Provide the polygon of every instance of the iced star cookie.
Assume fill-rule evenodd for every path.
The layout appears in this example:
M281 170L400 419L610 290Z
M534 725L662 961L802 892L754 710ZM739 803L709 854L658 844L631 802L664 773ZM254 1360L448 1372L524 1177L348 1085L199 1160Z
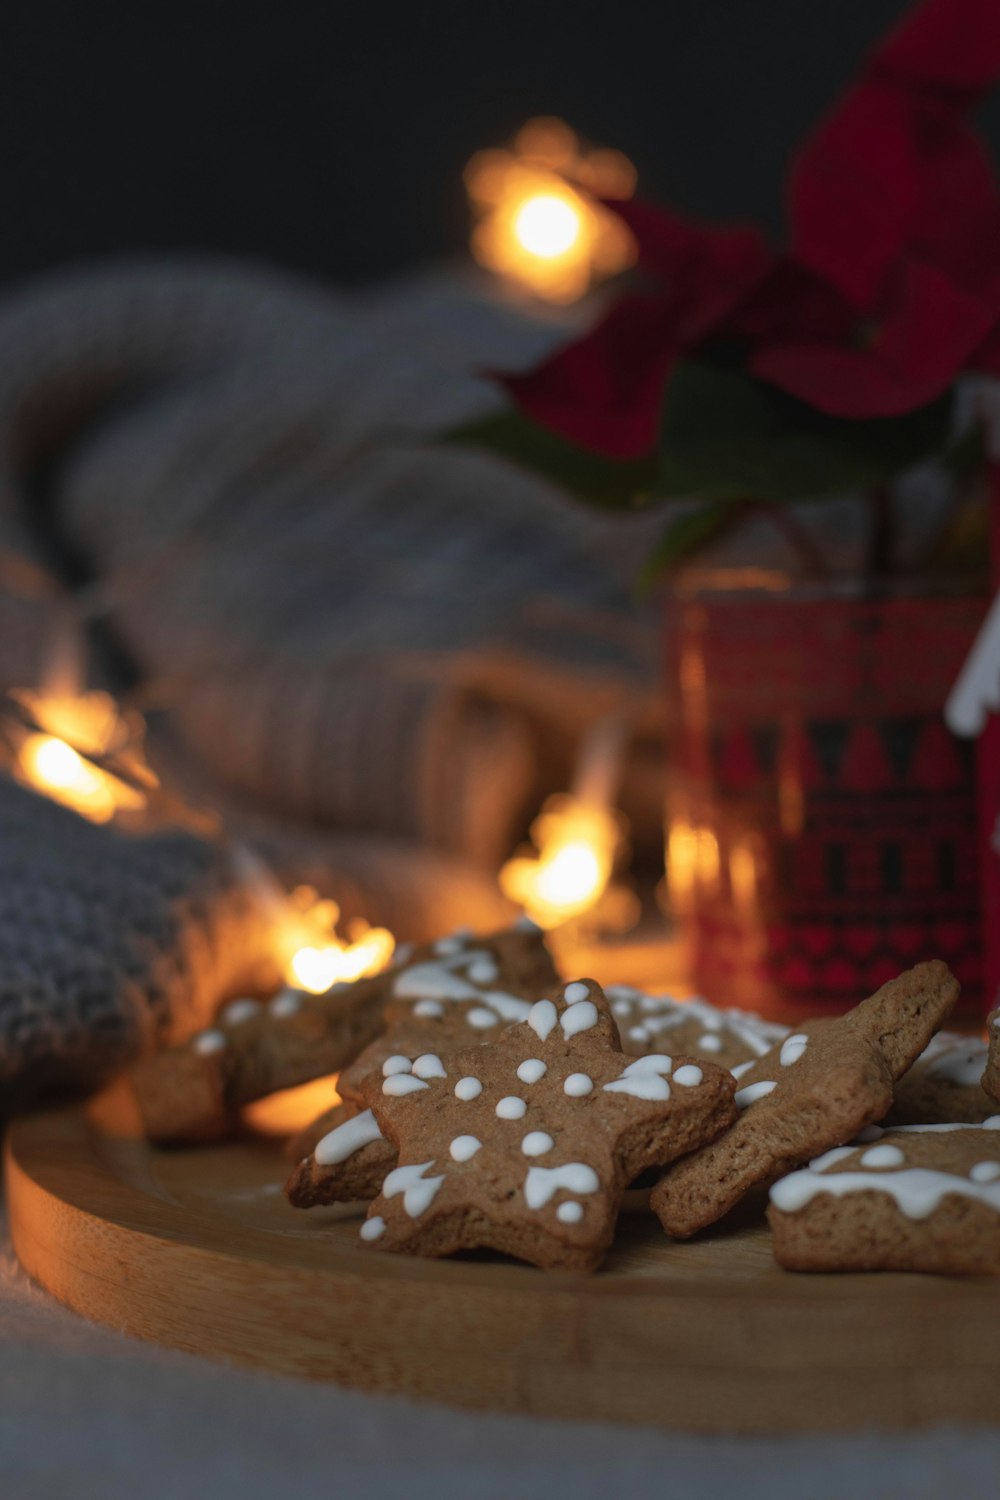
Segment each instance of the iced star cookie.
M379 1071L388 1057L429 1052L441 1055L489 1040L505 1026L526 1018L534 1002L560 983L540 929L527 920L484 938L461 932L414 951L411 961L386 982L385 1030L342 1074L337 1087L344 1099L362 1104L361 1084L368 1073Z
M700 997L682 1001L666 994L650 995L625 985L608 988L607 996L620 1030L624 1052L637 1056L661 1045L667 1049L705 1058L733 1072L737 1076L789 1034L789 1028L740 1010L716 1008Z
M987 1059L987 1044L980 1039L951 1032L942 1032L934 1037L910 1069L896 1084L893 1105L886 1123L894 1125L962 1123L980 1123L996 1112L998 1103L983 1090L982 1081Z
M764 1188L802 1162L854 1138L859 1130L884 1118L892 1103L894 1082L905 1072L949 1014L958 995L958 984L944 964L935 960L905 972L841 1018L806 1023L743 1074L736 1097L740 1117L721 1137L674 1165L653 1188L651 1204L668 1234L683 1239L715 1222L755 1188Z
M621 1052L617 1030L601 989L592 981L575 981L532 1006L526 1020L503 1031L487 1046L474 1047L443 1060L433 1055L387 1059L380 1075L369 1075L362 1087L374 1120L398 1151L399 1163L386 1177L361 1229L361 1238L376 1249L435 1256L488 1247L547 1268L592 1271L608 1251L625 1188L641 1171L695 1148L724 1129L734 1116L732 1076L712 1064L658 1054L632 1060Z
M285 1192L293 1206L304 1209L336 1202L369 1202L378 1194L387 1175L397 1164L398 1156L395 1146L383 1136L371 1110L350 1102L343 1102L326 1113L297 1139L297 1164L286 1185Z
M982 1088L994 1101L1000 1101L1000 1006L989 1013L987 1021L988 1055L986 1067L982 1079Z
M773 1231L775 1257L785 1269L804 1271L908 1271L954 1274L1000 1274L1000 1114L977 1125L947 1124L869 1130L861 1143L830 1150L803 1169L779 1180L771 1189L768 1216Z

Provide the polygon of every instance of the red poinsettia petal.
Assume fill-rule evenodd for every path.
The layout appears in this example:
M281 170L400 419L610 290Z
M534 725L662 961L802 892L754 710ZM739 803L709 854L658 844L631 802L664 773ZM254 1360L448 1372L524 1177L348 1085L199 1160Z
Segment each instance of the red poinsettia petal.
M904 267L894 294L871 340L862 346L791 341L758 349L748 362L752 373L822 411L841 418L864 419L899 415L932 401L947 389L973 350L980 345L996 319L992 308L960 291L936 268L911 262Z
M906 83L973 98L987 89L1000 77L1000 9L995 0L927 0L902 21L877 48L871 60L871 67Z
M845 342L850 339L857 323L857 312L829 283L789 257L785 256L776 260L766 276L715 330L719 342L748 346L792 340L801 341Z
M679 353L673 335L673 308L666 298L639 295L619 301L589 334L558 352L527 373L497 377L521 409L536 422L586 449L619 459L632 459L651 451L656 441L663 395L668 375Z
M921 165L921 194L909 233L909 247L916 256L941 268L959 287L1000 307L1000 196L991 155L976 132L932 103L921 108L915 122Z
M643 200L605 200L606 206L612 209L628 227L637 244L640 264L671 289L678 274L689 275L693 267L706 271L721 281L745 284L758 278L771 261L771 253L761 232L753 225L717 226L700 223Z

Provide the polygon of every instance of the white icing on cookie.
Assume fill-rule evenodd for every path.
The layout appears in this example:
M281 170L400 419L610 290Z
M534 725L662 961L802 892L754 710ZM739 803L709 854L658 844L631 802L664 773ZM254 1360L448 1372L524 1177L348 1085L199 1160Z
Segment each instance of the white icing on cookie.
M534 1210L544 1207L560 1188L575 1194L589 1194L599 1191L600 1183L597 1174L591 1166L581 1163L571 1163L554 1168L530 1167L525 1180L524 1192L527 1208Z
M241 998L233 1001L226 1005L221 1014L221 1021L227 1025L239 1025L257 1016L262 1010L261 1004L258 1000L249 998Z
M806 1052L808 1044L808 1036L800 1032L789 1037L782 1043L779 1056L781 1066L787 1067L797 1063Z
M971 1180L953 1173L923 1168L883 1172L850 1171L844 1172L820 1172L807 1168L782 1179L771 1188L770 1200L780 1210L787 1213L797 1213L819 1194L830 1194L839 1198L857 1192L876 1192L890 1196L905 1216L917 1222L928 1217L939 1207L945 1195L952 1194L972 1199L1000 1212L1000 1181L987 1182Z
M556 1211L557 1219L566 1224L577 1223L582 1219L584 1210L582 1205L574 1201L565 1201L559 1205Z
M988 1054L988 1045L983 1041L948 1033L935 1037L918 1060L917 1066L926 1062L925 1076L963 1087L980 1085Z
M564 1093L571 1097L583 1097L591 1093L593 1089L593 1081L586 1073L578 1072L570 1075L565 1079L563 1087Z
M775 1081L760 1081L750 1085L746 1086L736 1092L734 1101L738 1109L744 1109L763 1098L768 1096L777 1086Z
M422 999L413 1006L413 1015L423 1018L438 1018L444 1014L444 1007L440 1001L429 999Z
M684 1086L693 1087L700 1085L703 1081L704 1076L702 1070L693 1064L686 1064L677 1069L672 1075L674 1081Z
M398 999L444 1003L476 1002L481 1011L490 1011L501 1020L510 1023L526 1019L530 1010L529 1002L501 991L483 988L469 979L476 965L490 964L495 970L495 963L488 950L476 949L451 950L437 962L424 962L400 971L393 982L393 993ZM473 1021L473 1025L485 1023Z
M528 1017L528 1024L541 1041L545 1041L551 1033L558 1021L558 1014L555 1006L551 1000L541 1000L531 1007Z
M368 1243L376 1240L385 1232L386 1226L385 1220L381 1216L375 1215L363 1222L359 1231L360 1238Z
M220 1031L212 1029L201 1032L193 1038L192 1047L195 1052L202 1056L208 1056L224 1050L228 1044L226 1036Z
M589 999L590 991L588 986L579 980L567 984L563 992L566 1003L571 1006L579 1002Z
M314 1160L321 1166L335 1165L344 1161L368 1144L383 1138L372 1111L368 1109L348 1120L323 1136L314 1149Z
M993 1161L984 1161L973 1165L969 1173L971 1180L980 1183L996 1182L1000 1177L1000 1163Z
M432 1052L422 1055L415 1060L412 1067L413 1074L422 1079L443 1078L447 1076L440 1057Z
M738 1080L751 1068L755 1065L756 1060L749 1060L740 1064L731 1067L730 1071L733 1077Z
M438 940L433 944L432 951L436 954L447 957L461 953L467 946L469 939L473 936L470 928L459 928L452 934Z
M453 1160L460 1163L467 1161L477 1153L482 1147L482 1142L472 1135L467 1134L459 1136L452 1140L449 1148L449 1152Z
M463 1102L469 1102L481 1095L483 1086L478 1078L471 1076L462 1077L456 1084L454 1092L457 1098Z
M868 1168L889 1168L901 1166L905 1163L904 1153L897 1147L891 1144L873 1145L865 1151L861 1158L861 1166Z
M533 1084L538 1082L545 1076L547 1069L545 1062L539 1059L527 1059L520 1064L517 1069L517 1076L519 1080L527 1084Z
M482 1006L478 1006L467 1012L465 1018L468 1025L480 1030L492 1028L499 1024L499 1017L492 1011Z
M525 1136L521 1143L522 1152L527 1156L534 1157L545 1154L554 1147L554 1140L548 1133L541 1131L534 1131Z
M604 1091L624 1093L636 1098L649 1101L668 1101L672 1095L666 1076L672 1068L672 1059L662 1054L654 1054L649 1056L637 1059L625 1067L620 1078L604 1085Z
M714 1053L720 1052L724 1046L721 1038L717 1033L709 1032L701 1036L698 1040L698 1045L700 1049Z
M581 1032L591 1029L598 1022L598 1012L596 1007L589 999L572 1003L567 1010L563 1012L560 1018L560 1024L565 1037L569 1039ZM567 992L575 986L567 986Z
M516 1096L505 1096L498 1101L495 1111L498 1118L506 1120L517 1120L523 1118L527 1111L527 1105L524 1100Z
M300 1010L305 997L303 992L292 988L286 988L277 994L270 1002L268 1006L269 1015L279 1018L290 1016Z
M499 971L496 963L491 957L487 956L475 960L470 964L467 971L469 979L477 985L488 985L494 983L499 976Z
M414 951L415 945L411 942L404 942L395 948L393 956L394 965L402 965L408 962Z
M424 1174L435 1164L432 1160L421 1164L396 1167L385 1179L382 1189L383 1196L390 1199L402 1193L404 1210L410 1218L419 1217L430 1205L444 1180L444 1175L425 1179Z
M610 986L606 992L616 1016L624 1020L639 1016L642 1021L628 1032L630 1039L644 1045L653 1037L693 1021L699 1024L703 1034L697 1045L707 1051L721 1051L726 1036L743 1045L756 1058L762 1056L788 1035L788 1028L740 1010L722 1010L697 997L682 1001L671 995L649 995L627 986ZM717 1046L710 1045L705 1038L715 1035L718 1039Z
M387 1058L382 1064L382 1073L385 1078L398 1074L409 1073L412 1068L411 1059L401 1054L395 1054Z
M383 1095L391 1097L399 1097L429 1088L427 1083L409 1073L398 1073L385 1078L382 1087Z

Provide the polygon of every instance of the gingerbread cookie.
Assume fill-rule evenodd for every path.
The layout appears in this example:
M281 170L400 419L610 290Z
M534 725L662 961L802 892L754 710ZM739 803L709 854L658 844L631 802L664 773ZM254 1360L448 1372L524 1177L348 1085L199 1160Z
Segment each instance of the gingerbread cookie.
M947 1124L869 1130L862 1143L830 1150L803 1169L779 1180L771 1189L768 1217L773 1231L775 1257L786 1269L805 1271L909 1271L954 1274L1000 1274L1000 1114L977 1125Z
M650 1202L668 1234L684 1239L719 1219L753 1189L766 1187L797 1165L854 1137L860 1129L883 1118L892 1104L894 1081L906 1071L950 1012L957 998L958 984L942 962L923 963L893 980L842 1018L807 1023L745 1072L735 1099L741 1114L734 1125L715 1141L675 1165L654 1187Z
M982 1081L987 1059L987 1044L980 1039L951 1032L942 1032L934 1037L911 1068L896 1084L893 1104L887 1122L896 1125L951 1123L980 1123L996 1112L998 1103L983 1090Z
M396 1055L414 1056L426 1052L444 1056L479 1042L488 1042L503 1026L526 1019L532 1004L561 982L546 947L543 931L526 918L510 928L481 938L462 931L415 951L409 963L388 979L385 1030L342 1074L337 1087L343 1098L362 1104L361 1086L367 1074L379 1071L387 1058Z
M1000 1101L1000 1007L991 1011L987 1020L988 1058L982 1081L983 1090L994 1100Z
M639 1055L661 1045L670 1050L703 1057L731 1071L737 1076L789 1034L789 1027L766 1021L752 1013L734 1009L719 1009L699 997L682 1001L667 994L651 995L627 986L613 986L608 989L607 996L619 1027L624 1052Z
M369 1202L378 1194L387 1175L397 1165L397 1149L383 1136L371 1110L350 1102L342 1102L324 1115L296 1140L299 1162L286 1185L285 1192L293 1206L304 1209L336 1202Z
M381 1075L367 1077L362 1088L376 1123L397 1148L400 1162L387 1176L361 1230L362 1240L378 1249L436 1256L489 1247L544 1267L586 1271L595 1269L609 1249L622 1197L629 1182L647 1167L669 1161L718 1134L734 1117L732 1076L710 1063L658 1054L631 1060L621 1052L617 1030L601 988L592 981L576 981L531 1007L527 1020L502 1031L487 1047L477 1046L444 1060L434 1055L386 1060Z

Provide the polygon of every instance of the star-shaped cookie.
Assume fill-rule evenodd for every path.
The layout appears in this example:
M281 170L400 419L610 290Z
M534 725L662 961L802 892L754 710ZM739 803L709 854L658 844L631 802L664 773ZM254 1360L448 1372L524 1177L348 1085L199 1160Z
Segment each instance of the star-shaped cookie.
M733 1078L713 1064L659 1054L631 1060L621 1052L617 1029L600 986L590 980L573 982L532 1006L527 1020L503 1031L489 1046L472 1048L443 1060L435 1054L387 1059L381 1075L368 1076L362 1088L374 1123L398 1150L399 1163L387 1176L361 1230L362 1240L376 1248L437 1257L484 1246L542 1266L584 1271L596 1269L609 1248L624 1189L642 1170L671 1161L713 1137L734 1118Z
M652 1190L651 1204L668 1234L683 1239L718 1220L753 1189L766 1187L791 1169L829 1149L851 1140L863 1128L884 1118L893 1101L893 1085L919 1055L952 1009L960 987L943 962L931 961L902 974L841 1018L806 1023L742 1075L736 1099L740 1117L723 1135L672 1167Z

